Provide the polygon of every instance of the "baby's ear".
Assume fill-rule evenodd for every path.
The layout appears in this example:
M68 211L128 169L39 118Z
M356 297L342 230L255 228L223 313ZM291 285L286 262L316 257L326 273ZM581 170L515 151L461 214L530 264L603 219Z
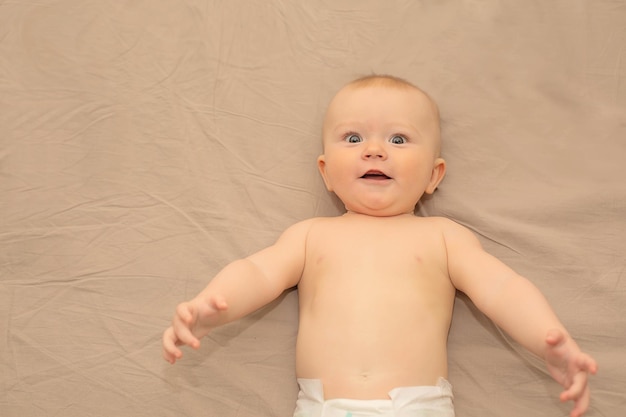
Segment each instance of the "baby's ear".
M433 169L431 174L431 178L425 191L426 194L433 194L439 184L442 180L445 175L446 169L446 165L445 160L441 158L437 158L434 163Z
M328 191L332 192L333 191L328 179L326 169L325 155L323 154L317 158L317 162L318 168L325 184Z

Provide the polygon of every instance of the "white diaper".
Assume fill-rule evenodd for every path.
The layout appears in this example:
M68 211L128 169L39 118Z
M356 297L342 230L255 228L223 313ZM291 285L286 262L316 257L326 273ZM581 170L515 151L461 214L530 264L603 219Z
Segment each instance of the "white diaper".
M416 386L395 388L388 393L390 400L366 400L338 399L324 400L323 388L321 380L311 379L297 379L300 387L294 417L368 417L372 416L383 417L454 417L453 399L452 388L449 382L440 377L436 386Z

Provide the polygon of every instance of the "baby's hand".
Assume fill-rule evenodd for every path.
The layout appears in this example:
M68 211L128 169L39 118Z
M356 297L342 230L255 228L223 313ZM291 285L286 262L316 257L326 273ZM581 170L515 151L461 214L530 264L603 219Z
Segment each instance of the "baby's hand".
M213 297L207 300L197 298L188 302L185 302L178 305L170 327L166 329L163 335L163 355L164 359L172 364L182 357L182 351L177 347L183 345L188 345L195 349L200 348L200 339L208 334L211 329L215 327L214 320L219 313L228 309L228 304L221 298L217 297Z
M595 360L590 356L582 352L574 341L570 336L559 330L552 330L547 333L546 341L547 345L545 357L547 368L553 378L566 389L560 395L561 402L570 401L574 401L574 408L570 414L571 417L577 417L582 416L589 406L590 396L590 392L588 384L588 375L597 373L597 365Z

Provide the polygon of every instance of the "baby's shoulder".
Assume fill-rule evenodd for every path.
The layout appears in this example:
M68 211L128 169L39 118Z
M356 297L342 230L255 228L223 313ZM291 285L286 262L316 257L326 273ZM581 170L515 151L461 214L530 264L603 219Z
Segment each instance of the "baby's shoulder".
M296 236L305 237L308 233L313 224L321 218L308 218L310 219L302 220L293 224L283 231L282 236Z
M451 219L443 217L428 217L430 223L440 231L443 238L447 246L454 244L458 246L462 246L469 245L474 246L478 244L478 240L471 228Z
M285 229L280 238L299 239L307 239L312 230L316 230L330 228L337 227L340 217L312 217L293 224L286 229Z

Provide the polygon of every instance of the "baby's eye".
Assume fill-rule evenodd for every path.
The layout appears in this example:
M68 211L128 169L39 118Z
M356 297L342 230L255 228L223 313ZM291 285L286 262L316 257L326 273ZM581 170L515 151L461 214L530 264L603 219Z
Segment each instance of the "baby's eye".
M395 135L391 137L389 141L393 144L403 144L407 142L407 139L403 136L399 135Z
M357 143L362 142L363 139L357 134L347 134L345 138L346 142L351 143Z

